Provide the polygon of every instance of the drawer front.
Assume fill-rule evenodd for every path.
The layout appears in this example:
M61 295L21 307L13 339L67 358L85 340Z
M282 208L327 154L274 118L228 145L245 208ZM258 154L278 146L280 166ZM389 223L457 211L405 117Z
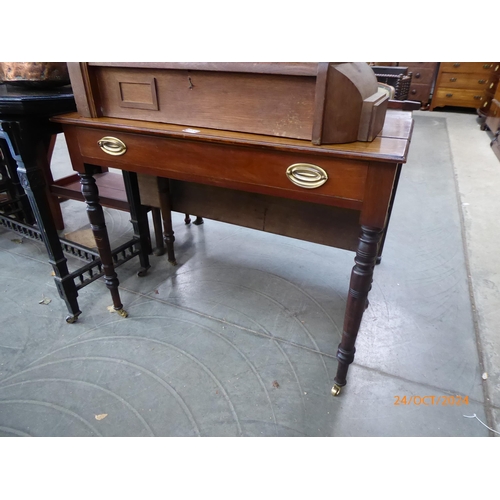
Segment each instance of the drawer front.
M487 63L481 62L475 63L469 62L445 62L441 63L440 70L443 72L450 72L471 73L488 74L493 72L498 71L498 63L489 62Z
M435 93L435 103L432 104L438 106L443 106L447 105L452 106L457 106L481 108L485 99L484 93L472 90L450 89L446 89L440 88Z
M411 84L409 93L408 98L410 100L419 101L425 104L429 101L431 86L430 84L423 84L425 85L417 84Z
M335 198L350 200L356 200L357 204L363 199L368 166L368 162L326 158L308 154L297 154L286 152L261 150L246 147L150 136L128 133L71 127L67 132L76 135L76 141L68 141L68 147L77 147L84 162L107 167L111 167L180 180L189 181L234 188L243 188L266 194L275 194L281 196L336 205ZM118 157L103 151L97 142L106 136L111 136L123 142L126 146L126 152ZM319 167L327 174L327 181L318 187L305 187L295 184L292 179L302 181L314 180L317 171L315 167ZM313 171L308 167L298 167L287 176L287 168L295 164L313 165Z
M456 89L485 90L489 88L490 86L495 84L496 77L492 77L491 75L486 75L471 73L448 73L442 72L439 83L439 87L443 87L447 88Z
M433 79L434 73L434 69L417 68L415 69L411 69L412 75L412 83L419 84L431 84Z

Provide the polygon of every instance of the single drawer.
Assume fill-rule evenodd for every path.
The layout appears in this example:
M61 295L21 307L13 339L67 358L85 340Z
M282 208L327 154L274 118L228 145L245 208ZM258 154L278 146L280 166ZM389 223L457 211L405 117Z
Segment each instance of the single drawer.
M490 75L486 75L471 73L447 73L443 72L440 76L439 87L476 90L487 90L490 86L495 84L496 77L491 77Z
M427 103L429 101L431 85L429 84L411 84L409 93L408 98L409 100L420 101L423 103Z
M144 135L76 127L66 127L65 132L72 139L67 141L69 148L77 148L83 162L106 167L113 167L163 177L227 187L245 189L263 193L335 205L334 197L362 202L369 162L327 158L310 154L299 154L281 151L271 151L255 148L193 140ZM98 143L105 137L111 137L122 142L126 148L125 152L119 154L118 148L113 148L113 140L106 139L111 153L105 152Z
M412 73L412 83L421 84L428 84L432 83L433 78L434 74L434 69L418 68L414 70L410 70Z
M484 93L479 91L456 89L458 90L441 88L435 92L435 101L432 105L439 106L454 106L473 107L478 108L482 107L485 97Z
M488 62L489 63L481 62L442 62L440 68L442 72L450 72L471 73L488 74L493 72L498 71L498 63Z

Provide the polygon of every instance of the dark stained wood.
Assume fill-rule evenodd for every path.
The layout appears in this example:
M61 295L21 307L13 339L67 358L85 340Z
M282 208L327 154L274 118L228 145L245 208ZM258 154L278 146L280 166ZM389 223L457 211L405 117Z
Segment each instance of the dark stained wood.
M115 311L122 311L123 309L118 288L119 282L114 266L109 240L102 208L99 202L99 194L97 186L93 177L94 171L94 166L86 166L85 171L80 173L82 194L87 204L87 212L96 244L102 263L105 274L104 278L111 295Z
M359 229L358 224L359 212L330 206L227 189L182 181L170 181L172 209L177 212L202 214L206 218L312 242L353 251L357 248Z
M374 268L376 262L378 247L382 234L382 230L361 226L361 233L355 259L355 265L352 270L344 322L342 338L338 348L337 357L339 362L335 380L336 384L341 387L346 385L346 377L349 365L353 362L355 353L355 344L363 313L367 306L368 294L371 288Z

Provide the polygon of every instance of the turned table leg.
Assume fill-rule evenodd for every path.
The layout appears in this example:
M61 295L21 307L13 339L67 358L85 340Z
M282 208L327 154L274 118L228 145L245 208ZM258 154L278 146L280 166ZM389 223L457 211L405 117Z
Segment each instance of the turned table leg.
M364 311L366 307L368 294L371 288L373 273L377 257L379 243L384 230L362 226L355 258L355 265L352 270L349 291L346 308L342 338L337 351L338 367L332 394L336 397L340 392L340 388L346 385L346 378L349 365L354 361L355 343Z
M171 209L171 198L168 179L160 177L157 177L158 188L161 208L161 214L163 222L164 236L164 240L167 252L168 260L171 264L176 265L176 261L174 249L174 244L175 238L172 224Z
M81 185L81 191L87 205L87 212L92 231L95 239L97 249L103 266L105 283L109 290L112 298L114 310L124 317L128 315L124 309L120 299L118 287L119 283L114 267L111 248L108 235L103 211L99 201L98 188L93 174L97 168L90 165L85 165L85 173L79 173Z
M151 253L151 243L149 231L149 227L146 209L140 204L140 198L139 187L136 173L123 170L122 173L126 192L129 205L129 209L135 237L139 239L140 250L139 257L141 268L137 275L141 277L145 276L150 266L148 253Z

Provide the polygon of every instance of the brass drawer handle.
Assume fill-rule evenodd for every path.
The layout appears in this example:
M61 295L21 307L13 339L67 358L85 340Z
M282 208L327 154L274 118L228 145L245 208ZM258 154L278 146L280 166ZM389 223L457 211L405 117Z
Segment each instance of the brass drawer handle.
M453 66L457 68L460 67L461 63L454 63Z
M485 69L487 69L491 68L491 64L487 64L483 65L484 70Z
M289 180L294 184L300 187L311 189L317 188L323 185L328 179L328 173L320 167L315 165L304 163L298 163L289 166L286 171L286 174Z
M486 83L486 81L487 80L481 79L477 81L479 82L477 83L482 84Z
M447 92L446 97L450 98L454 95L452 93L448 93Z
M482 96L480 95L476 95L475 94L474 99L478 100L482 99Z
M457 80L457 78L453 77L451 79L450 77L450 82L456 82Z
M119 139L110 136L106 136L101 139L97 142L101 149L106 153L115 156L119 156L125 154L127 150L127 147L124 142Z

